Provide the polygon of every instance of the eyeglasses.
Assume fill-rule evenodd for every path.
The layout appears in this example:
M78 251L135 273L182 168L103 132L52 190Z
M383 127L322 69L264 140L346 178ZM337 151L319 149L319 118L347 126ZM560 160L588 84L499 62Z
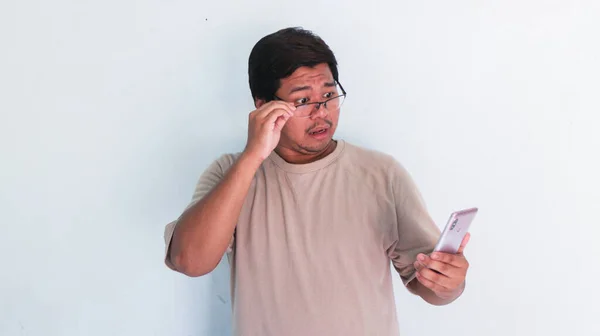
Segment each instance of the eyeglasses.
M294 112L294 117L299 118L306 118L311 117L314 111L319 111L322 104L326 113L333 112L339 110L342 105L344 101L346 96L346 92L340 83L336 80L336 87L330 92L331 96L324 101L319 102L305 103L301 102L307 98L302 98L296 101L296 102L300 101L300 103L295 104L296 109ZM277 100L286 101L276 96L273 96ZM341 90L342 94L338 94Z

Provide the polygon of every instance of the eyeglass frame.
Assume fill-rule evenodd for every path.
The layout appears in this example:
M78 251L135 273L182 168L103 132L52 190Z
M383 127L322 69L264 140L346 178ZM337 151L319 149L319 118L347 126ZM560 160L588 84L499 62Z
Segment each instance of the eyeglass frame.
M296 108L304 106L313 105L317 105L316 110L318 111L321 105L323 105L327 111L327 102L342 97L346 98L347 94L340 82L336 79L335 82L339 86L342 91L342 94L328 99L324 101L320 102L311 102L298 105L294 105ZM313 113L313 110L309 115L305 116L293 116L296 118L306 118L310 117ZM275 101L276 100L287 102L283 99L277 96L278 95L273 95Z

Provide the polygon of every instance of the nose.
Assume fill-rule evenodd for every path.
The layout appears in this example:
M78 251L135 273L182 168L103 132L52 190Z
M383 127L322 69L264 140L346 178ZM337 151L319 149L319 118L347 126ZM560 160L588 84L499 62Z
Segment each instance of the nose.
M316 107L312 114L311 113L311 118L322 117L326 116L329 112L327 108L325 108L324 103L319 103L314 105L316 105ZM323 106L323 108L320 107Z

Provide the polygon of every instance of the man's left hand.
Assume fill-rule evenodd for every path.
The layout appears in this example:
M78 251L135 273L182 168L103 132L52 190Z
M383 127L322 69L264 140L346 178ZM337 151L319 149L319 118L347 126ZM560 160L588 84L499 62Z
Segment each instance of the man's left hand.
M424 254L419 254L414 264L417 271L416 274L418 281L425 287L431 290L439 297L445 299L450 299L455 297L462 292L469 264L463 253L464 250L469 240L471 234L467 233L460 246L458 252L454 254L438 252L433 252L430 257Z

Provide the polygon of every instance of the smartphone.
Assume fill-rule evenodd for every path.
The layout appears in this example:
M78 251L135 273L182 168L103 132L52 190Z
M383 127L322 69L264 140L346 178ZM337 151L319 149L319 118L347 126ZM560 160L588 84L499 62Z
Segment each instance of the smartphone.
M452 213L434 249L434 252L442 252L456 254L463 240L469 229L472 222L478 211L478 208L471 208Z
M434 252L442 252L456 254L465 236L468 231L473 220L478 211L478 208L472 208L454 212L451 214L441 235L433 251ZM407 278L407 283L411 281L417 276L415 272L408 280Z

